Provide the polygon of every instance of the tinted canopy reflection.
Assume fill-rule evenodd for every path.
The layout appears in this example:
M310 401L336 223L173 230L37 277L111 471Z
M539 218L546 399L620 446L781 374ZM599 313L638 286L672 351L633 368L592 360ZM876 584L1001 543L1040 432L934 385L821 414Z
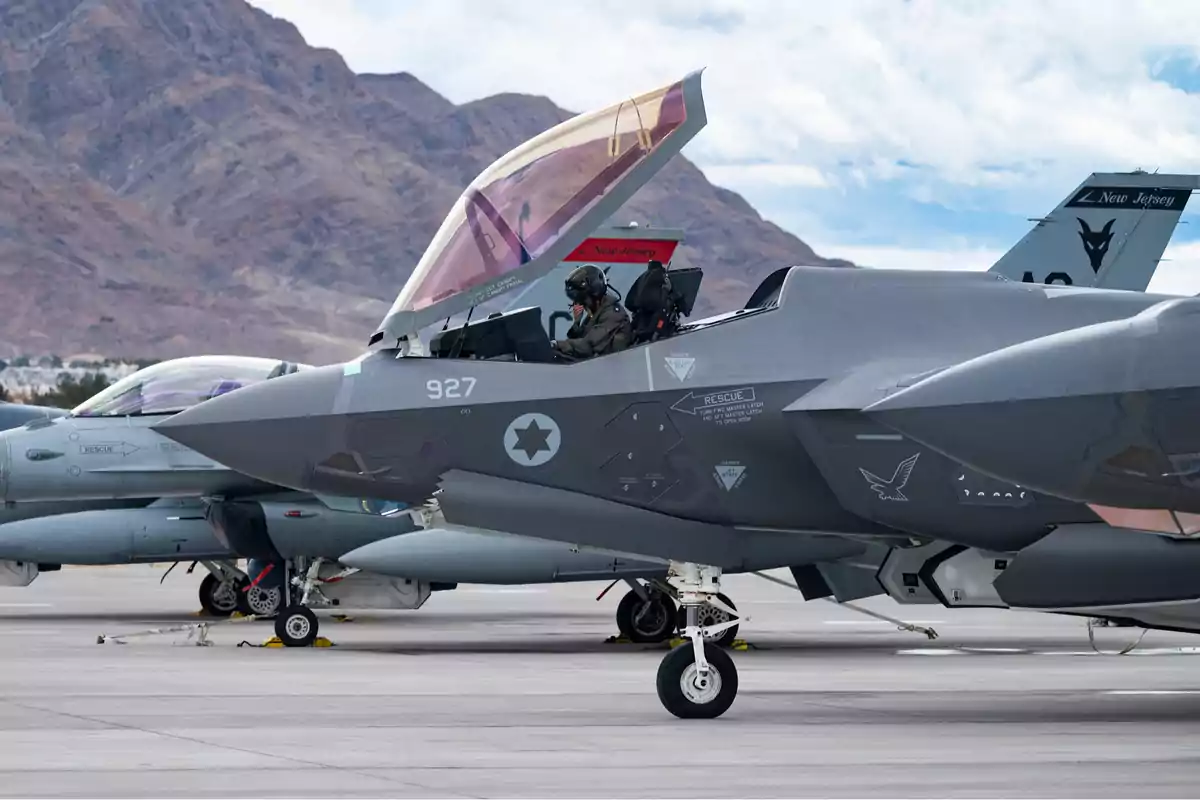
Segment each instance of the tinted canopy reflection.
M124 378L73 409L70 415L78 417L161 415L174 414L219 395L281 375L293 372L308 366L272 359L235 356L201 356L166 361L142 369Z

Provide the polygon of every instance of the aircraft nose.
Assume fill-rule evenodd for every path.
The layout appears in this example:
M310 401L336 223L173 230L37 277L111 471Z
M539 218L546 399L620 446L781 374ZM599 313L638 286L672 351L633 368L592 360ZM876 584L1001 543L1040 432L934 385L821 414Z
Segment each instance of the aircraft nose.
M155 431L208 457L233 470L266 482L303 490L314 461L325 454L333 417L334 403L343 380L343 368L341 364L311 369L272 379L213 398L173 416L154 426Z
M1192 422L1200 408L1200 373L1185 341L1195 341L1200 315L1176 313L1162 304L1135 317L1083 327L1015 345L971 360L938 373L865 409L869 416L962 463L1006 481L1075 501L1134 507L1178 507L1182 485L1169 453L1200 453L1200 427Z

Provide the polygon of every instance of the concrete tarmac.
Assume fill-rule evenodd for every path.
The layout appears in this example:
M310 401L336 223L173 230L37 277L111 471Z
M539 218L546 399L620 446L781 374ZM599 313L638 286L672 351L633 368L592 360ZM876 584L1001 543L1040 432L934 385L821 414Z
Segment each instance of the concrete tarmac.
M1083 620L1015 612L904 606L875 598L865 606L937 628L935 642L825 602L804 603L798 593L751 576L728 577L723 588L752 619L740 634L756 648L734 654L742 688L733 708L720 720L683 722L663 710L653 688L662 648L606 644L621 586L597 603L598 584L504 588L472 586L436 595L417 612L358 612L345 624L322 617L322 632L338 646L298 650L252 648L273 634L269 623L225 623L212 627L210 648L189 646L182 632L99 645L95 637L190 622L200 577L175 570L160 587L161 569L139 566L49 572L27 588L0 588L0 796L149 797L1192 797L1200 784L1200 639L1151 631L1131 656L1098 655L1089 647ZM1114 651L1137 636L1131 629L1100 629L1097 644Z

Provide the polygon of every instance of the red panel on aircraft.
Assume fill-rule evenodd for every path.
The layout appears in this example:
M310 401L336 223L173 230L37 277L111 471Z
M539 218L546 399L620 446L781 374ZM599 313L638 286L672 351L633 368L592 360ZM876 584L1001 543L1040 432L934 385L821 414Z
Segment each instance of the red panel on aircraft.
M642 263L653 259L668 265L678 244L678 241L645 239L601 238L589 238L562 260L566 262Z

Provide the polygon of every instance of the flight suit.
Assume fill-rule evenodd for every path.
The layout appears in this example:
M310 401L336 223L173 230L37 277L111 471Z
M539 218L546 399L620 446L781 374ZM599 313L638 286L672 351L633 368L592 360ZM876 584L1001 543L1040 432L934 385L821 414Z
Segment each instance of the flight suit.
M605 295L594 314L586 314L571 327L567 334L567 339L558 341L557 348L563 355L576 359L584 359L619 351L628 348L632 340L632 328L630 319L627 313L612 295Z

